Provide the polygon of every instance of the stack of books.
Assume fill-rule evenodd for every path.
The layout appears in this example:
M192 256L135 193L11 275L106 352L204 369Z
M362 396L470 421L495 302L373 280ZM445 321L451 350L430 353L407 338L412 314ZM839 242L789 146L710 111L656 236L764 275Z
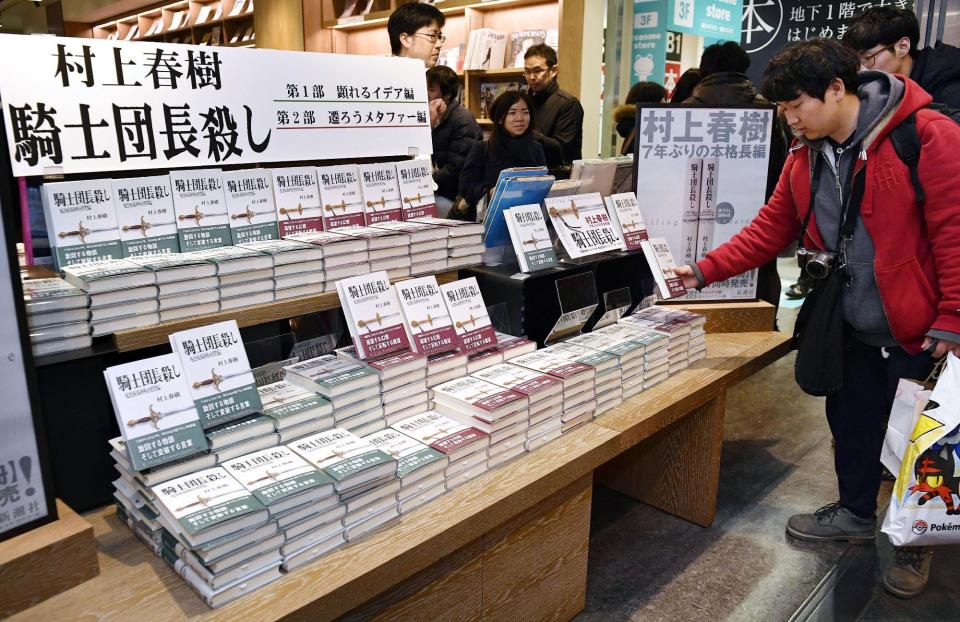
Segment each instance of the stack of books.
M536 351L537 347L536 342L520 337L498 332L495 332L497 343L496 348L503 356L503 361L508 361L514 357Z
M483 474L487 469L487 450L490 440L485 432L435 411L427 411L396 423L392 428L409 436L435 450L446 455L449 462L443 471L447 490L451 490Z
M333 428L335 424L332 403L314 391L309 391L290 381L282 380L257 387L262 403L262 413L272 421L274 430L279 436L280 442L285 444L303 437Z
M494 345L489 348L473 352L468 355L467 364L467 373L472 374L501 363L504 361L503 352L498 349L495 340Z
M274 301L273 259L267 254L241 247L225 246L191 252L189 255L215 264L220 294L220 310L225 311L258 304L268 303Z
M90 320L93 337L110 334L116 331L154 325L159 322L157 291L154 273L129 260L113 259L66 266L63 270L65 280L88 294L90 298Z
M481 263L484 250L482 241L483 223L478 223L431 217L413 219L418 222L446 227L448 231L447 256L446 268L451 270Z
M668 338L669 374L671 375L686 368L689 364L688 352L690 345L691 324L689 320L674 316L667 310L660 307L648 307L628 316L620 319L618 323L644 328L664 335Z
M612 331L644 346L644 372L642 389L648 389L666 379L669 375L669 339L662 334L627 323L619 323L614 327L607 327Z
M617 326L608 326L589 333L579 335L568 340L570 344L589 348L615 356L619 362L621 391L623 400L643 390L644 368L644 355L646 347L642 341L636 340L615 330Z
M309 231L286 236L286 239L310 244L320 249L322 254L325 285L325 291L332 290L335 282L341 279L370 272L370 268L368 260L367 241L329 231Z
M274 447L280 444L280 437L274 430L274 425L272 420L260 414L256 413L237 420L226 422L205 430L210 451L216 455L217 463L220 464L246 454Z
M385 271L389 279L393 280L409 277L411 264L410 251L410 236L406 233L384 228L361 226L346 226L338 228L335 232L357 239L366 241L366 246L369 262L369 273Z
M307 390L317 392L331 402L336 426L361 435L366 435L385 428L384 412L381 400L379 377L375 370L364 363L352 358L328 354L285 367L287 380L300 385Z
M156 280L159 317L161 322L176 320L220 311L219 301L220 296L216 265L207 261L188 254L170 253L161 255L148 255L129 258L129 260L153 272Z
M354 541L399 516L397 495L402 484L397 477L397 459L376 448L368 441L341 428L335 428L294 442L290 447L315 466L324 470L334 481L334 487L345 510L342 517L343 537L348 541Z
M618 356L605 351L591 348L566 341L548 346L544 351L573 362L579 363L593 367L595 371L595 389L597 404L595 417L599 416L621 404L623 400L622 373Z
M90 347L92 340L90 336L89 309L89 297L84 291L59 278L42 278L22 281L23 293L31 344L34 355L39 356Z
M439 266L445 266L447 260L448 228L412 221L404 222L393 221L376 224L376 228L409 236L410 245L408 251L410 259L409 276L416 276L435 272Z
M319 294L325 291L323 264L323 249L308 243L282 239L248 242L243 244L242 248L262 253L272 259L272 272L275 301L304 296Z
M437 386L434 390L435 411L464 424L485 432L489 437L489 445L487 453L488 467L493 467L511 460L525 452L526 433L529 426L529 401L526 394L505 387L474 376L467 376ZM510 375L507 371L496 376L504 383Z
M562 432L566 433L591 420L596 409L595 382L595 369L581 363L571 362L564 358L539 350L538 351L513 358L511 363L559 378L563 384L563 399Z
M432 388L447 381L467 375L467 354L456 350L439 354L435 354L427 356L427 375L426 382L428 389L431 389L431 401L432 399Z
M444 493L446 488L444 472L449 462L446 455L393 428L388 428L364 438L374 447L396 458L398 462L397 477L400 481L400 488L397 494L399 514L404 515Z
M384 426L389 426L398 421L429 409L430 395L427 388L427 359L423 354L407 351L397 354L366 361L367 365L376 372L380 382L380 395L383 406ZM337 349L336 354L357 361L357 352L354 346Z

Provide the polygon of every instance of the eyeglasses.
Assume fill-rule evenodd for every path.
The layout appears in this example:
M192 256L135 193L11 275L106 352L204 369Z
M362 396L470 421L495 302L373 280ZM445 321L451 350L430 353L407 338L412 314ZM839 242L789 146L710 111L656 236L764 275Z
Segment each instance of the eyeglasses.
M860 54L860 61L862 66L869 69L874 67L878 55L885 51L888 51L893 54L895 49L895 44L890 44L873 53L868 55L864 54Z
M530 76L532 77L539 76L549 71L549 67L535 67L537 68L525 69L523 71L524 76Z
M413 36L419 36L429 40L432 44L436 44L438 42L442 44L446 41L445 35L441 33L440 34L428 33L418 33L413 33Z

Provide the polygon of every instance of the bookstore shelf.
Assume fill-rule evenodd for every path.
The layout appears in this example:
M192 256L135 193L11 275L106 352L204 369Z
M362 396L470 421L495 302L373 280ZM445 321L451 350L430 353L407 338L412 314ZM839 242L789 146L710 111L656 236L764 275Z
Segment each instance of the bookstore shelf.
M556 0L493 0L489 1L463 0L448 0L443 2L439 2L435 5L445 16L461 15L468 9L480 11L487 11L538 4L551 4ZM385 26L392 10L370 12L364 16L358 16L336 20L328 20L323 22L323 28L343 31L360 30Z

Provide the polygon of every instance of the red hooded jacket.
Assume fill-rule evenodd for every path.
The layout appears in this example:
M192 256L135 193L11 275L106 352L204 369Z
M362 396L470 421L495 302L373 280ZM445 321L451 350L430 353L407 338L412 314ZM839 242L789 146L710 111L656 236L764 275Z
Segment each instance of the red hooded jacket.
M907 352L918 353L926 332L932 330L960 334L960 126L940 113L924 108L932 98L914 82L897 75L906 85L900 105L880 122L865 144L867 159L856 163L857 171L866 166L867 184L859 213L875 247L874 269L880 297L894 338ZM810 149L804 145L791 150L773 195L754 220L729 241L706 255L697 265L707 284L724 280L772 260L797 238L810 202ZM896 153L888 133L914 111L922 150L917 172L926 195L925 204L917 204L908 169ZM816 216L812 214L803 244L808 248L825 249L816 224Z

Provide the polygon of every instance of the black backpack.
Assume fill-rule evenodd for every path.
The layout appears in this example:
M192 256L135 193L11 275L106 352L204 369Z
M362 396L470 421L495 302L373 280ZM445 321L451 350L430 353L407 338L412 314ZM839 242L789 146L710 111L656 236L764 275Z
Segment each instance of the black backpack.
M913 112L902 122L891 131L890 136L897 155L908 168L911 181L915 191L916 200L919 204L925 201L925 194L918 176L918 163L920 158L921 147L916 124L916 112ZM951 108L943 104L932 103L925 107L934 110L951 119L960 126L960 109Z

